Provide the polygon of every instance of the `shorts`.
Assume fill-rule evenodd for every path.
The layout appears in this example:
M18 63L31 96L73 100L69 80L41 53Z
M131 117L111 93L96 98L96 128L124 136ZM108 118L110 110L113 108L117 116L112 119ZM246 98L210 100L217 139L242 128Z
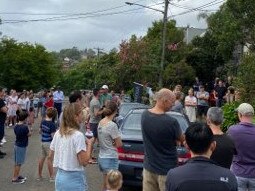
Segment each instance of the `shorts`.
M14 148L14 159L15 165L20 165L24 164L25 160L26 151L26 147L20 147L15 145Z
M164 191L166 190L165 187L167 175L159 175L151 172L145 169L143 169L143 190L149 191L153 191L157 190L160 191Z
M119 162L117 158L100 158L99 156L98 161L100 171L104 174L106 174L111 170L118 170L119 166Z
M57 172L55 180L55 191L62 191L66 190L75 191L88 191L88 186L86 180L85 171L66 171L61 169L57 169Z
M48 156L49 154L50 148L50 144L52 143L48 142L42 142L41 147L42 151L41 149L41 156L44 158Z
M207 114L208 108L210 107L206 106L197 105L197 115L200 116L204 116L202 115L206 116Z
M98 138L98 130L97 132L98 128L98 123L90 123L90 130L92 131L93 135L94 138Z

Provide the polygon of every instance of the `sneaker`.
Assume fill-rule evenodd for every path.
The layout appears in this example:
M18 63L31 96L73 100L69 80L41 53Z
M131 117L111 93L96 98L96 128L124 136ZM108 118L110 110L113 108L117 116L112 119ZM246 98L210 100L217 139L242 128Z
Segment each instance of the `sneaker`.
M9 127L12 127L12 124L9 124Z
M6 155L6 153L1 151L0 152L0 157L2 154L2 156Z
M44 179L41 177L37 177L36 180L38 181L42 181Z
M4 143L6 143L7 142L5 138L6 137L4 137L1 142Z
M27 179L27 177L19 176L18 175L18 179L21 180L26 181Z
M49 182L55 182L55 179L53 177L49 179Z
M12 180L12 183L15 184L21 184L25 183L25 181L20 179L15 179L17 180Z

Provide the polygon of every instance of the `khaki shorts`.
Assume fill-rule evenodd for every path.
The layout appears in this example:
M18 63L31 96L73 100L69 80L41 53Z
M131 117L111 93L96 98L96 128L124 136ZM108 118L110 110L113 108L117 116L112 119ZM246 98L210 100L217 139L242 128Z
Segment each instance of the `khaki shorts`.
M50 149L50 144L52 143L48 142L43 142L41 145L41 155L43 158L48 157Z
M145 169L143 169L143 191L165 191L166 175L161 175L155 174Z

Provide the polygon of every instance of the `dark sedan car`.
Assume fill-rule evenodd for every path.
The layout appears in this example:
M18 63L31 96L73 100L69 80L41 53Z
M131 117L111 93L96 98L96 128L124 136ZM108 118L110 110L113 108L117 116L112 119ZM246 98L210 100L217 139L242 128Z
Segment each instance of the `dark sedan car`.
M120 148L118 148L119 159L120 163L119 168L123 175L123 181L124 185L141 186L142 184L142 174L143 166L144 152L142 135L141 128L141 115L145 109L136 109L130 111L125 118L122 124L120 129L122 138L123 146ZM166 113L175 118L178 122L183 132L185 132L189 124L185 116L179 113L170 111ZM190 154L185 147L179 146L177 148L179 165L183 164L190 158Z

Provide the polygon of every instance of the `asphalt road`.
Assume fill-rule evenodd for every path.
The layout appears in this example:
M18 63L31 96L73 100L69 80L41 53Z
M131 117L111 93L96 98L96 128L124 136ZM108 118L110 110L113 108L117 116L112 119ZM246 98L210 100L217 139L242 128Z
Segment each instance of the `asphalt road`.
M6 157L4 159L0 159L0 190L3 191L54 191L54 183L49 182L49 181L46 163L45 165L43 175L44 179L41 181L36 181L37 175L38 161L40 154L41 149L40 148L40 136L38 132L38 128L40 119L36 119L35 122L33 133L29 140L29 145L27 151L27 155L25 164L21 168L21 175L25 176L29 179L23 184L14 184L11 182L13 171L14 162L13 157L14 156L13 151L13 147L15 140L15 136L12 128L6 128L6 137L7 143L5 143L1 150L7 153ZM102 183L102 176L96 164L86 166L87 181L89 186L89 191L100 191Z

